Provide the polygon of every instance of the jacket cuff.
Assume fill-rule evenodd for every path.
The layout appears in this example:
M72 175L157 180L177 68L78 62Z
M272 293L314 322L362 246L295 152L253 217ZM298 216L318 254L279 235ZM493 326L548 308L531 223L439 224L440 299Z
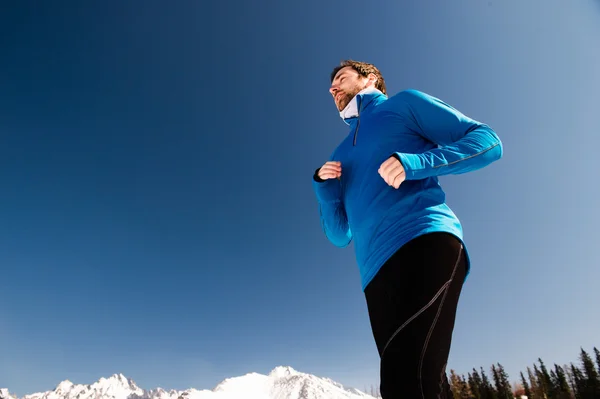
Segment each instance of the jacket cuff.
M410 154L397 152L392 155L400 161L404 169L406 178L408 180L416 180L422 178L419 172L423 172L425 168L424 162L421 157L417 154Z
M320 172L320 167L316 169L313 176L313 181L321 183L326 181L322 179L318 176L318 174L319 170Z

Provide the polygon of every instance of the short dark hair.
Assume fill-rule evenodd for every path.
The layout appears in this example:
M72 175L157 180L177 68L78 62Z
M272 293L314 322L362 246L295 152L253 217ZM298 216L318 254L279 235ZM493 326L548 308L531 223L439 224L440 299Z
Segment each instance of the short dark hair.
M364 77L368 77L369 74L374 74L378 79L374 86L384 94L387 94L385 81L379 69L372 64L348 59L342 61L339 65L335 67L331 73L330 77L331 83L338 72L343 68L348 66L355 70L358 74Z

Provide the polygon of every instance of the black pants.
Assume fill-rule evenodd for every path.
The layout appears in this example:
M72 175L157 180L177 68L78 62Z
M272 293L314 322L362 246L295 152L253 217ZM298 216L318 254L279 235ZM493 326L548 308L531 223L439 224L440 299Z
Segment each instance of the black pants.
M446 366L450 350L457 306L466 271L466 259L461 242L452 235L444 233L431 233L416 238L399 249L388 261L365 289L365 293L372 330L381 360L380 367L380 391L383 399L451 399L452 395L446 374Z

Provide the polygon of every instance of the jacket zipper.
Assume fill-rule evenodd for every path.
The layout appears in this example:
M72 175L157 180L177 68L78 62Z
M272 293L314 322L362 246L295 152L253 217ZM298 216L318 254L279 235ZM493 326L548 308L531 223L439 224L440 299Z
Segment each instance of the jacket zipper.
M356 146L357 136L360 124L360 110L362 102L362 98L363 97L359 98L358 112L358 116L357 125L354 133L353 146Z

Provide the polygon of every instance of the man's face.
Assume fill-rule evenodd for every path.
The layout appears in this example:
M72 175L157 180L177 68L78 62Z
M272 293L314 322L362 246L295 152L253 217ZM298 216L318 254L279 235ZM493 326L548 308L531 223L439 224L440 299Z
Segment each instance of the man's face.
M353 68L348 66L341 69L336 75L329 90L333 97L338 110L342 111L353 98L359 92L368 86L370 81L366 78L359 75Z

